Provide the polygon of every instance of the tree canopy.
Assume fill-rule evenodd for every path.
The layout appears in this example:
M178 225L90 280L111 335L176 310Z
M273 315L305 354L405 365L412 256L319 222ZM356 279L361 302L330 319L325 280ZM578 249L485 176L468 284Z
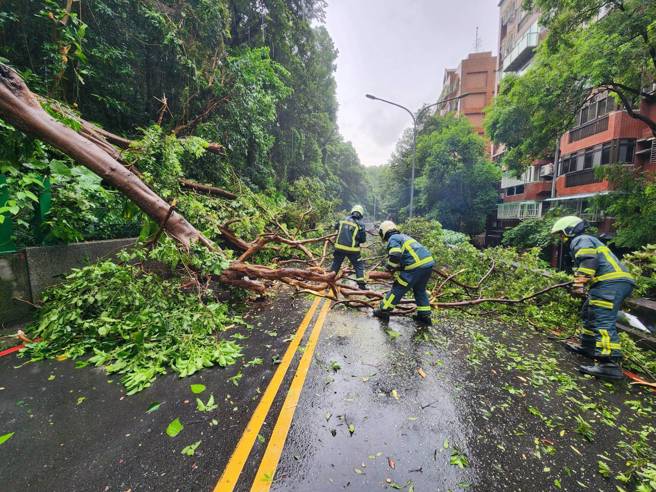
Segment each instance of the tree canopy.
M253 189L279 191L291 197L295 182L303 177L315 181L324 198L336 199L339 206L348 207L355 201L367 204L367 194L362 167L352 146L340 137L336 121L337 106L334 75L337 52L326 29L321 25L325 7L324 0L308 0L251 2L240 0L193 0L188 2L105 0L74 2L66 0L9 0L0 7L0 60L17 69L33 91L53 105L60 105L114 133L133 139L149 134L143 130L157 124L162 130L158 138L195 136L216 144L220 151L181 160L185 176L221 187L229 183L234 172ZM36 142L36 147L8 126L0 129L3 144L2 169L12 200L0 212L16 216L37 202L24 193L38 196L48 178L55 201L64 198L66 182L72 187L80 185L73 162ZM55 235L67 240L97 237L72 226L78 219L70 216L71 229L65 233L60 229ZM112 191L97 181L93 193L110 196ZM81 208L91 214L88 219L98 221L93 204ZM24 166L26 151L34 165ZM32 219L27 218L17 226L26 225ZM23 177L31 175L29 184Z
M421 120L417 138L416 199L415 209L418 214L437 220L446 228L470 234L478 234L484 230L486 216L499 200L495 185L500 177L499 169L489 161L484 149L484 140L476 134L468 120L452 115L427 117ZM412 159L412 133L406 132L399 142L386 171L383 197L385 209L402 219L408 214L409 191Z

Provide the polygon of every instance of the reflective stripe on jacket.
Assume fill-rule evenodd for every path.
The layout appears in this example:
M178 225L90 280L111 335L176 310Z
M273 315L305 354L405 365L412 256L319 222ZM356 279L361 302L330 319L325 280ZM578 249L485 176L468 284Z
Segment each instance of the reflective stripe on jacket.
M597 238L589 235L579 235L572 239L570 246L571 253L575 266L575 274L584 275L592 278L592 284L604 281L619 280L634 283L633 278L624 264L616 257L614 253Z
M360 245L366 242L366 233L364 224L360 220L356 219L352 216L348 216L343 220L338 222L335 227L338 231L335 249L347 252L360 252Z
M425 247L408 235L402 234L392 234L388 240L387 246L388 254L388 266L406 271L422 268L431 268L435 263L430 252Z

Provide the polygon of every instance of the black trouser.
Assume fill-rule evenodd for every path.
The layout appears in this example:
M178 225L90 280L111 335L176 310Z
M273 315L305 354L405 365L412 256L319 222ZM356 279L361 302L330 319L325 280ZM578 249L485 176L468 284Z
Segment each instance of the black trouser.
M330 271L337 272L338 273L345 258L348 258L356 273L356 281L359 283L364 283L366 282L364 274L364 263L360 256L360 252L346 252L335 249L333 263Z

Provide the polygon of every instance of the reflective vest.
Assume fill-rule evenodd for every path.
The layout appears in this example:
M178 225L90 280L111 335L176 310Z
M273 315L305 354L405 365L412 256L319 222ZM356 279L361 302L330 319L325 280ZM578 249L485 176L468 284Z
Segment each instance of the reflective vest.
M394 234L390 236L387 244L388 256L388 265L394 268L399 268L404 271L417 269L430 268L436 264L431 254L425 247L408 235L402 234Z
M627 281L634 283L633 277L629 272L625 265L616 257L614 253L597 238L589 235L579 235L571 240L570 248L571 254L575 264L575 274L581 274L592 278L592 284L605 281Z
M338 222L336 226L338 231L335 249L346 252L360 252L360 244L364 243L366 239L366 233L364 225L362 222L348 215L344 220Z

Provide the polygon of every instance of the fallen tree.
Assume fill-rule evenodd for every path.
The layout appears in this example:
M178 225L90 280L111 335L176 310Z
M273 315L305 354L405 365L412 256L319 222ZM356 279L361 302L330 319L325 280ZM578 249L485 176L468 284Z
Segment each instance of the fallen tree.
M215 243L206 237L171 204L164 200L143 181L139 170L127 165L119 149L130 149L134 142L109 132L62 109L68 118L77 118L79 130L75 130L52 117L42 107L37 96L32 93L16 71L5 65L0 65L0 116L22 131L46 142L97 174L131 200L160 227L155 242L163 230L188 251L196 242L211 251L217 250ZM260 293L266 292L265 281L280 281L305 292L327 296L337 303L358 307L374 307L382 296L381 292L356 290L341 282L341 277L323 268L329 244L334 236L327 235L316 238L294 238L274 219L275 231L261 234L252 241L247 241L237 235L225 223L219 227L221 239L234 248L242 252L236 261L232 261L216 278L223 284L236 286ZM568 287L568 283L560 283L518 299L485 297L453 302L442 302L439 298L445 284L452 282L469 292L479 290L494 268L494 263L489 271L473 286L461 283L456 278L460 272L453 274L437 271L445 280L432 291L431 303L436 307L465 307L488 303L513 304L525 302L555 289ZM284 245L302 253L302 257L283 260L289 262L303 262L307 268L270 267L246 262L259 252L270 247L277 248ZM180 185L192 191L234 200L238 195L223 189L179 178ZM391 276L384 272L369 271L369 280L391 282ZM414 304L405 302L396 310L402 315L415 310ZM323 246L321 258L317 259L308 246L319 243ZM219 144L208 144L205 151L220 152L222 148Z

